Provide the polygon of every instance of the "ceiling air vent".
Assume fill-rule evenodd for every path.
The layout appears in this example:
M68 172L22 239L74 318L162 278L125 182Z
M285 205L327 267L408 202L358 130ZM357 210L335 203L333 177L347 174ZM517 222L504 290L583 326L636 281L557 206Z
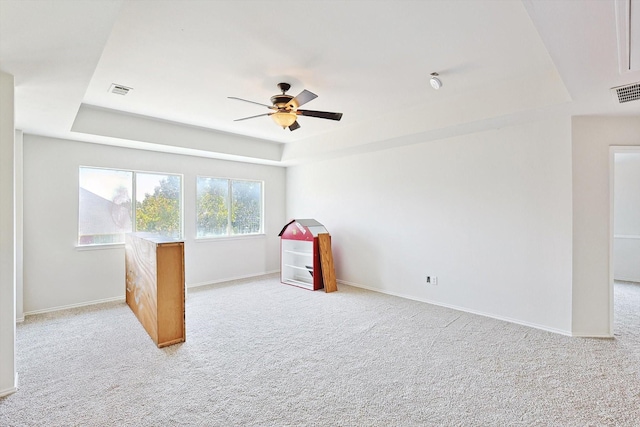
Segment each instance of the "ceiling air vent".
M628 85L616 87L611 89L612 93L616 100L620 103L624 103L632 101L640 100L640 82L639 82Z
M112 93L120 95L125 95L129 93L132 89L132 88L117 84L112 84L109 90L110 93Z
M615 0L615 5L617 36L618 52L620 73L623 74L632 71L640 71L640 0Z

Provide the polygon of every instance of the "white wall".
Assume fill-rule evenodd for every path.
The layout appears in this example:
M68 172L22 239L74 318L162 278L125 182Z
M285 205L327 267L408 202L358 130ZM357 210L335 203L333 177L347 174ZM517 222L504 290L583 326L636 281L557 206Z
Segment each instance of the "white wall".
M316 218L331 232L337 279L368 288L505 319L567 334L571 333L571 164L570 123L566 118L533 123L292 167L287 172L287 216L293 218ZM438 276L438 286L424 284L426 274Z
M613 336L611 279L613 275L610 266L610 242L612 234L610 212L611 200L610 177L611 168L610 159L610 146L640 146L640 116L616 117L604 117L583 116L572 118L573 229L573 312L572 319L574 336Z
M15 130L14 157L14 163L15 171L14 175L15 181L15 230L16 248L15 257L16 279L16 301L15 305L16 311L16 321L24 321L23 304L23 193L23 131Z
M17 386L17 378L15 358L15 285L16 274L15 265L15 203L14 180L14 80L13 76L0 71L0 396L13 392Z
M185 271L187 286L210 283L223 280L262 274L279 270L279 240L277 235L285 221L285 168L137 150L28 135L24 136L24 313L29 313L89 302L124 297L124 247L96 250L76 249L78 208L78 166L91 166L184 174L184 205ZM265 236L223 240L195 241L195 175L202 175L261 180L265 181Z
M614 278L618 280L640 282L640 146L637 153L615 153L614 188Z

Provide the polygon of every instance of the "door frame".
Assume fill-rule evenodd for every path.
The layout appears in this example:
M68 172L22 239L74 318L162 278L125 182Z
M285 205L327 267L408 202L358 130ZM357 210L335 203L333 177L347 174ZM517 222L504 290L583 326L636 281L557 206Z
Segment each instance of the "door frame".
M614 298L614 212L614 202L615 180L615 158L616 154L635 153L640 153L640 146L609 146L609 203L610 207L609 212L609 315L609 333L612 338L614 335L614 313L615 309Z

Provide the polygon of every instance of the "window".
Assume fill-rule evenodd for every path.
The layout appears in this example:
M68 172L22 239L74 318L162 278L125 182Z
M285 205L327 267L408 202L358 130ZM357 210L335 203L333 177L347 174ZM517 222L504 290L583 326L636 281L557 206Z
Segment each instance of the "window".
M181 238L181 177L177 175L156 174L148 173L135 173L136 193L136 204L135 217L136 231L152 232L171 237Z
M262 192L263 183L259 181L235 180L207 177L197 177L197 238L206 238L258 234L262 233L262 213L263 209Z
M182 181L179 175L148 173L120 170L79 167L79 213L78 242L79 246L124 243L124 233L135 231L147 231L180 238L182 234L182 214L181 197ZM135 193L135 206L131 201Z
M128 171L101 169L85 168L81 167L79 171L79 232L78 241L79 245L85 245L119 243L124 241L124 233L132 231L132 208L131 199L133 180L133 173Z

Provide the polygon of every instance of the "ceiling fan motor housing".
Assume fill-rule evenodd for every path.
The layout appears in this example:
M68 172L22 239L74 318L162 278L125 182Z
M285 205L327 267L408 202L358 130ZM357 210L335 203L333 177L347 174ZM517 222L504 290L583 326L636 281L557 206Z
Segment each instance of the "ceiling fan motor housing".
M285 109L286 110L290 110L286 106L294 97L290 95L284 94L290 89L291 85L285 82L277 83L277 87L282 91L282 94L278 94L271 97L271 101L274 106L281 110Z
M283 82L279 83L278 83L277 87L281 90L283 94L289 90L291 86L290 84Z
M282 109L286 107L286 106L294 97L290 95L280 94L282 95L275 95L270 98L271 101L273 105L279 109Z

